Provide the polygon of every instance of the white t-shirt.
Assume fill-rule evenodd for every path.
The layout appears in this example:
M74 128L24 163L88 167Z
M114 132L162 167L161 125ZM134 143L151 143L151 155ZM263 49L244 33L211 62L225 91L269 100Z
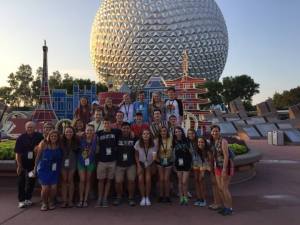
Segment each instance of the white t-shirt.
M128 104L130 105L126 104L127 105L123 104L121 105L119 110L123 112L124 113L124 117L123 121L126 122L132 123L134 121L134 117L133 113L134 109L133 104Z
M180 117L179 112L179 108L177 100L167 100L165 104L166 106L166 119L168 120L171 115L175 115L177 119L178 122ZM169 105L171 105L173 109L169 109Z
M101 123L101 120L98 124L95 120L89 123L89 124L93 125L95 129L95 132L102 130L103 130L103 123Z

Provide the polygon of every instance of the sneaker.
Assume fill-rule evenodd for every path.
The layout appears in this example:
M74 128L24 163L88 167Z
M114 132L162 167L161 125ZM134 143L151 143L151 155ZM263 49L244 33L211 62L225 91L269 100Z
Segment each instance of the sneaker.
M43 211L47 211L48 209L47 205L44 203L42 203L40 210Z
M95 206L95 208L98 208L102 206L102 201L101 200L97 200L97 202Z
M121 203L121 199L120 198L116 198L113 203L114 206L119 206Z
M146 199L147 198L143 197L140 202L140 206L145 206L146 204Z
M48 209L50 210L54 210L56 207L55 203L49 203L49 205Z
M25 208L26 206L25 202L19 202L18 204L18 208Z
M184 205L188 205L188 197L184 196L183 199L183 203Z
M109 207L108 201L107 200L103 200L102 205L103 208L105 208Z
M151 206L151 202L149 198L150 197L146 197L145 202L146 206Z
M202 207L206 207L207 204L205 200L201 200L203 201L200 201L198 206Z
M224 208L223 212L221 214L224 216L232 215L233 211L231 208Z
M79 201L76 206L78 208L82 208L83 206L83 202L81 201Z
M133 199L129 199L129 203L128 201L130 207L131 205L132 207L136 205L135 201Z
M83 208L87 208L88 206L88 202L86 201L84 201L82 205Z
M31 200L25 200L25 202L24 202L26 206L32 206L32 204L33 204Z
M202 200L198 199L194 202L194 206L200 206L201 201Z
M179 200L180 204L180 205L184 205L184 197L180 197L180 202Z
M172 203L171 199L169 198L171 197L166 197L165 200L166 203Z

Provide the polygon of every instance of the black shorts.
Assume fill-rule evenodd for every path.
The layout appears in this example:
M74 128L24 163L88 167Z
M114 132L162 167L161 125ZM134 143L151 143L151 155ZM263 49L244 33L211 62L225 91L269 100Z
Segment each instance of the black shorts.
M176 171L183 172L187 172L191 170L191 165L187 165L179 166L177 164L176 169Z

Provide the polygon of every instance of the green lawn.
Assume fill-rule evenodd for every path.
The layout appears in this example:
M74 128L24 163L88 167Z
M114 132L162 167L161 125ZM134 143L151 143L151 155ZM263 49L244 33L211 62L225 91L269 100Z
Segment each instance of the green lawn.
M15 158L14 150L15 144L16 141L14 140L7 140L9 141L4 141L0 142L0 160L10 160Z

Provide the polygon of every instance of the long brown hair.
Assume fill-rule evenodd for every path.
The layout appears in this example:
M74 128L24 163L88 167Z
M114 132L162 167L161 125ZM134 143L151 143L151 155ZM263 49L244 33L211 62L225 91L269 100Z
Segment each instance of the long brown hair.
M147 129L143 129L142 132L142 133L139 139L139 145L141 148L145 148L145 143L143 139L143 134L145 131L149 132L150 136L149 141L149 148L154 147L154 139L150 130L151 129L145 128Z
M199 137L198 139L197 137L197 142L199 141L199 139L205 140L204 141L205 144L204 149L200 149L198 145L198 143L197 144L197 151L200 156L202 160L208 157L208 156L210 149L209 145L205 137Z
M45 143L47 145L51 145L51 142L50 137L52 134L56 134L57 135L57 139L56 144L58 146L60 146L60 133L56 130L51 130L48 134L46 138Z

